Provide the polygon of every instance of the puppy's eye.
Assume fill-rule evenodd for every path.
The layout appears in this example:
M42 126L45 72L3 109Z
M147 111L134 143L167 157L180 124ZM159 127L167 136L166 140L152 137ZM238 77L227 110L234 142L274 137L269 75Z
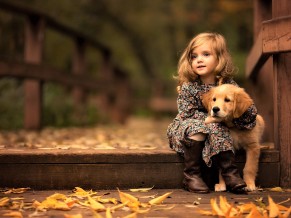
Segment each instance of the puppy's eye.
M226 102L230 102L230 99L229 98L225 98L224 101Z
M213 98L214 103L216 100L216 98Z

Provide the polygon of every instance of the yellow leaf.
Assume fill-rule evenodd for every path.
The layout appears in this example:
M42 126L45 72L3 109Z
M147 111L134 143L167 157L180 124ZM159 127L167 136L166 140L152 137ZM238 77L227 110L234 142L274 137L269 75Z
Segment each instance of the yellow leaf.
M6 206L8 204L9 200L9 198L8 197L4 197L0 199L0 207Z
M64 217L67 218L83 218L82 214L77 214L73 215L69 214L64 214Z
M97 193L98 192L93 192L92 190L88 191L86 191L83 189L79 187L74 187L76 188L72 191L75 192L69 196L75 196L79 198L84 198L90 196L91 196Z
M269 207L269 217L277 217L280 213L278 207L274 202L272 198L269 196L268 195Z
M4 192L4 194L8 194L12 193L17 194L23 193L30 189L31 188L15 188L17 189L13 188L11 189L7 190L9 191Z
M247 218L264 218L260 212L258 211L256 207L253 207L251 211L246 217Z
M66 200L67 199L66 195L58 193L56 193L48 197L47 198L59 200Z
M106 218L112 218L111 212L110 208L107 208L106 211Z
M100 211L104 211L106 210L105 206L98 202L93 199L92 197L88 196L88 200L90 204L90 206L93 210Z
M127 202L114 206L110 208L113 213L114 211L119 209L122 208L130 202L128 200Z
M283 218L288 218L290 215L291 211L291 207L282 215L280 216Z
M120 199L122 203L129 202L127 203L133 204L131 203L137 204L139 205L140 203L137 198L129 194L122 192L118 189Z
M216 201L216 197L215 199L211 199L210 201L213 214L216 215L220 216L224 216L224 214L218 206Z
M97 201L104 204L107 203L112 203L116 205L117 203L118 205L118 203L117 199L113 198L108 198L106 199L99 197L95 199L97 200Z
M214 215L213 212L205 210L199 209L198 213L199 212L202 216L203 215L209 216Z
M132 189L128 189L132 192L147 192L153 189L154 187L154 186L150 188L144 188Z
M161 204L166 198L172 194L172 192L169 192L159 197L153 199L148 202L151 206L152 205Z
M220 196L219 195L220 201L220 205L219 203L221 211L225 214L226 214L231 206L229 204L226 199L226 197Z
M14 212L11 212L3 214L3 216L8 217L19 218L23 218L22 213L17 211L12 211Z
M237 207L241 213L243 213L251 211L253 207L256 207L255 204L251 203L248 203L238 206Z
M282 205L278 204L275 205L278 207L279 211L286 211L290 209ZM270 206L267 206L266 209L269 210L270 210Z
M278 192L284 192L284 190L280 187L276 187L268 189L271 191Z

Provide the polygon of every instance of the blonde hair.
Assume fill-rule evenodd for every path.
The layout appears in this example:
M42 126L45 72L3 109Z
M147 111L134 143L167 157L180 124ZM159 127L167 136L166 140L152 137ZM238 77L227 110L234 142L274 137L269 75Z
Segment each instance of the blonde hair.
M228 78L232 78L234 74L236 69L233 64L231 57L228 51L225 39L223 36L217 33L200 33L192 39L184 51L179 61L178 66L178 76L176 77L178 80L180 85L185 82L190 82L195 80L198 76L193 71L191 64L192 60L191 59L191 55L193 50L204 43L209 42L218 60L218 64L216 68L214 73L216 74L217 82L221 83Z

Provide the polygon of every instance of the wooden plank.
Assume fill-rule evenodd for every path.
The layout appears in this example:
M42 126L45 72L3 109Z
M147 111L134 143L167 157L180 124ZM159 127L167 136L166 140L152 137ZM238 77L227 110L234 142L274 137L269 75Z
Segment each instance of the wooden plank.
M112 163L116 164L137 163L183 163L183 158L181 157L175 152L169 149L162 149L146 151L147 150L129 150L125 149L107 150L86 150L82 151L72 150L51 150L45 151L36 149L34 150L19 150L15 151L5 150L5 152L0 152L0 164L5 163L19 163L42 164L50 163L61 164L97 164ZM267 150L262 150L260 158L260 163L277 163L280 161L279 156L279 151L271 149ZM236 159L238 163L245 163L245 157L244 152L238 152Z
M146 163L142 163L138 164L134 163L132 164L0 164L0 186L3 187L9 186L16 187L29 187L37 189L71 189L77 186L81 186L86 188L103 189L108 189L136 187L150 187L154 186L157 188L180 188L182 179L183 164L155 163L150 164ZM179 172L178 176L177 173L173 174L173 172Z

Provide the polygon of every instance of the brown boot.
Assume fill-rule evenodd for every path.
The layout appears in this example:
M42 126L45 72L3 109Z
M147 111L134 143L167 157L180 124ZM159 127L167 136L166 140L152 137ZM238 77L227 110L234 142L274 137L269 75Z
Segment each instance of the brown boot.
M183 182L184 188L188 191L198 193L208 193L209 189L203 180L201 176L201 173L200 168L201 170L202 151L204 144L204 142L195 141L193 140L188 141L190 142L184 143L184 164L185 162L184 175L185 177Z
M224 151L215 156L215 158L218 158L217 162L221 170L221 174L224 179L225 182L227 187L233 192L243 192L243 188L246 187L246 184L240 175L237 167L235 163L235 156L233 152L231 151Z

